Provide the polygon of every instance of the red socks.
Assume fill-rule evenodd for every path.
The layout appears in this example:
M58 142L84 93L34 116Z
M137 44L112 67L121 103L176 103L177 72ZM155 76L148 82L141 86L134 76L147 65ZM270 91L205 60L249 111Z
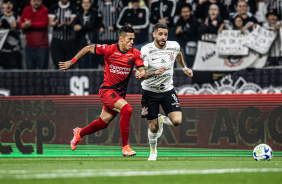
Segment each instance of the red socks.
M99 130L107 128L108 124L109 123L105 123L101 118L100 116L99 119L92 122L87 126L81 129L80 136L83 137L85 135L87 135L95 132Z
M121 116L120 121L120 128L122 147L128 145L129 133L130 120L132 113L132 108L129 104L125 104L127 105L124 105L120 112ZM87 126L81 129L80 136L82 137L86 135L91 134L99 130L107 128L108 124L109 123L105 123L100 117L99 119L92 122Z
M128 145L129 133L130 120L132 113L132 108L129 104L125 104L127 105L124 105L120 112L121 116L120 121L120 129L121 137L122 147L123 147L127 145Z

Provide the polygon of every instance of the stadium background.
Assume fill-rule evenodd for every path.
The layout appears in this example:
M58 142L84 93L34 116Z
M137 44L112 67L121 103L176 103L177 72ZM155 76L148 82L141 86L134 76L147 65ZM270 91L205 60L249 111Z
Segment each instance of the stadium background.
M255 145L261 143L268 143L274 150L282 151L282 126L280 118L281 105L280 101L282 88L282 71L279 66L269 68L255 69L247 69L231 72L205 72L195 71L193 78L189 78L184 75L181 69L176 69L174 76L174 85L180 97L184 116L183 124L176 128L165 128L164 135L160 140L159 147L205 148L218 149L235 149L252 150ZM5 97L0 97L0 120L1 124L0 137L1 142L0 151L2 156L44 155L44 148L54 144L60 151L60 146L66 150L72 135L72 129L77 126L85 126L99 115L101 108L101 103L96 95L103 80L103 69L76 69L63 72L52 70L53 66L48 70L0 70L0 95ZM141 92L140 81L132 77L129 84L127 98L134 108L131 130L130 141L136 147L149 147L146 135L147 124L145 120L140 118L140 104ZM91 145L106 145L116 146L120 144L117 119L108 129L94 135L90 136L83 140L83 145L90 145L87 149L92 149ZM83 156L90 154L85 151Z

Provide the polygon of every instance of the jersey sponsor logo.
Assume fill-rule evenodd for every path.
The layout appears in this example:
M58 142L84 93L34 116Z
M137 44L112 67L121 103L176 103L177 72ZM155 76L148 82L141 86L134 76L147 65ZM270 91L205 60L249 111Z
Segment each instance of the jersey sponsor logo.
M153 75L154 79L158 79L166 77L169 77L170 75L170 73L167 73L163 75L158 75L154 76Z
M149 54L151 54L157 51L158 50L151 50L150 49Z
M152 61L158 59L156 58L152 58Z
M180 103L172 103L171 105L173 106L180 107Z
M146 116L148 113L148 107L143 107L141 110L141 114L142 116Z
M114 73L115 74L125 75L129 75L131 71L131 68L123 67L116 66L112 64L108 67L110 67L110 72Z
M168 48L165 50L169 50L174 51L177 49L175 48Z
M165 85L163 84L159 85L150 85L147 87L154 89L160 90L161 91L165 89Z
M121 53L114 52L114 54L121 55Z
M169 60L172 61L174 60L174 53L167 54L169 55Z
M164 90L165 89L165 85L163 84L162 83L159 87L159 90Z
M159 89L159 86L154 85L150 85L147 87L155 89Z

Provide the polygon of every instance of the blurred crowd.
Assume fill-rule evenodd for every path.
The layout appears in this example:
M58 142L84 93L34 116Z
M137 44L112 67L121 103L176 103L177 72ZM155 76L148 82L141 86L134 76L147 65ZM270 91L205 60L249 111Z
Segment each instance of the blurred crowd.
M192 67L197 50L197 42L200 40L210 42L215 42L218 33L225 29L239 30L243 33L251 30L258 24L267 29L278 33L278 35L270 51L268 65L282 65L281 58L282 55L279 29L282 25L280 21L282 17L282 0L0 0L0 69L51 69L58 68L58 62L70 60L80 49L87 45L98 43L103 44L112 44L117 42L118 38L118 29L125 25L129 25L133 27L135 31L135 38L133 46L139 49L144 45L152 40L152 32L153 28L156 23L166 23L169 28L169 36L168 40L173 40L178 41L182 48L187 66ZM76 67L80 69L95 68L103 68L103 58L96 55L87 54L79 63Z

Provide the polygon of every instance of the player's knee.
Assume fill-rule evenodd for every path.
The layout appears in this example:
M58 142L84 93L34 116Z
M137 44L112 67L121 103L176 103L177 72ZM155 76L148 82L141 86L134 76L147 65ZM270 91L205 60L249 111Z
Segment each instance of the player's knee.
M152 133L156 133L158 130L158 126L154 124L150 124L149 127L149 128Z
M182 120L180 119L174 119L172 122L174 126L179 126L182 122Z
M124 106L123 107L120 113L122 115L127 115L131 116L132 114L132 107L128 104L127 104Z

